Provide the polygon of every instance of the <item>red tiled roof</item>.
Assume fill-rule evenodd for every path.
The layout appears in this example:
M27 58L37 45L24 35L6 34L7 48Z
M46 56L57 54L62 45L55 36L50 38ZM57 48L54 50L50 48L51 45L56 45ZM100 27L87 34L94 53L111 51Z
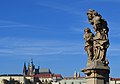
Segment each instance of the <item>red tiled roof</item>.
M111 81L120 81L120 78L110 78Z
M53 77L62 77L61 74L53 74Z
M44 78L52 78L52 74L37 74L33 77Z
M57 77L61 77L62 78L61 74L37 74L35 75L31 75L26 77L31 77L44 78L48 78Z
M64 77L65 80L73 79L77 79L84 78L86 77Z

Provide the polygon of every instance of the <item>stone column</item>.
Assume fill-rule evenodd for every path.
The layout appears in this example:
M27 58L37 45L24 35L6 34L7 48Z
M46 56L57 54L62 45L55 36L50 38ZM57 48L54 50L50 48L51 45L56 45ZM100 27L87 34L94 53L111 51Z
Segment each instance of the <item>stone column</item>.
M109 66L102 65L104 64L100 62L102 61L94 61L91 65L86 68L85 68L81 71L84 72L86 74L87 84L109 84L109 76L110 70Z

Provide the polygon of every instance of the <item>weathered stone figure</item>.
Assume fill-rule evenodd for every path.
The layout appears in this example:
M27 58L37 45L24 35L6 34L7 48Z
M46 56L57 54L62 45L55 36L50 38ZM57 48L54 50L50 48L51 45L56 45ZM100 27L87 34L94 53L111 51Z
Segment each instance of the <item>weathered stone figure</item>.
M108 34L109 31L106 20L104 20L100 14L94 10L90 9L90 11L89 9L87 13L88 19L88 20L93 27L95 34L95 35L93 34L89 28L85 28L84 30L85 34L84 33L85 46L84 48L87 53L88 56L87 67L82 70L86 75L87 84L109 84L109 79L110 67L108 65L109 63L106 57L107 48L109 47L109 43Z
M84 49L86 50L88 57L88 61L92 61L93 57L93 39L94 35L89 28L85 28L84 31L85 35L84 33L85 45Z
M91 10L88 10L87 14L89 22L90 22L91 25L92 23L95 32L95 36L93 38L93 49L92 53L94 53L93 56L93 62L95 60L99 60L103 62L104 64L106 60L106 53L108 46L109 48L109 43L108 34L109 30L107 26L107 22L103 19L101 15L94 10L90 9Z

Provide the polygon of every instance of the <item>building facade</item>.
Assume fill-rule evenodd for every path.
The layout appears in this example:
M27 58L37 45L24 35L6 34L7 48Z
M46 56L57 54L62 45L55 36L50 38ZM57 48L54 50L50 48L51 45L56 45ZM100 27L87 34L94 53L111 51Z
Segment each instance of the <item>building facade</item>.
M60 84L86 84L86 79L83 77L65 77L64 79L60 81Z

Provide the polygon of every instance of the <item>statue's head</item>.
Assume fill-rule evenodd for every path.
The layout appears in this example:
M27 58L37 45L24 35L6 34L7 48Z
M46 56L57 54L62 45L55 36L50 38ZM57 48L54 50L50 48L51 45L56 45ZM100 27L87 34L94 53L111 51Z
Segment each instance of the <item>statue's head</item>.
M102 18L102 16L96 11L92 9L89 9L87 13L87 15L89 19L93 19L95 17L93 16L98 16Z
M91 24L93 24L93 20L92 22L93 16L93 12L96 10L89 9L87 12L88 19Z
M96 10L90 9L89 9L87 13L88 14L86 15L91 14Z
M85 34L87 31L87 33L91 33L91 32L90 28L85 28L84 30Z

